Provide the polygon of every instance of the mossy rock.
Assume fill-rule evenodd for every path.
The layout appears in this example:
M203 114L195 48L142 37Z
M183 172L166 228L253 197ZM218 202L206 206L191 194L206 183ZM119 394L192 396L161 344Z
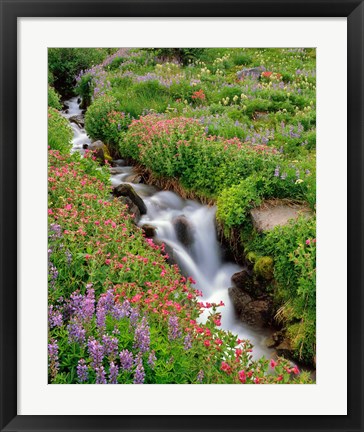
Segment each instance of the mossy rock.
M271 280L273 277L274 267L274 263L272 257L268 256L263 256L265 257L261 257L257 258L254 264L254 268L253 269L255 274L259 277L263 278L267 280Z

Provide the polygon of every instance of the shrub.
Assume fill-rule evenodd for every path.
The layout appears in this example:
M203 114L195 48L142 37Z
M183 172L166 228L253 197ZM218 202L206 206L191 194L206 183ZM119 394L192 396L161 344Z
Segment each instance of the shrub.
M119 104L113 96L105 95L97 98L94 102L88 109L85 116L85 127L89 136L94 139L99 139L108 144L115 149L121 132L127 128L131 120L130 115L119 111Z
M68 122L56 109L49 107L48 110L48 146L53 150L58 150L64 154L69 153L71 146L72 146L71 141L73 135L72 130Z
M62 106L60 100L60 95L56 92L54 88L50 86L48 86L48 106L53 108L57 110L61 110L62 108Z

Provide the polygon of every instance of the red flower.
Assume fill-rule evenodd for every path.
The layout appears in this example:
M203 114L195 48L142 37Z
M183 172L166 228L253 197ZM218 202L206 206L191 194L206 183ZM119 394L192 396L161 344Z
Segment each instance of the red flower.
M231 368L226 362L222 362L221 365L221 370L224 371L229 374L231 373Z
M238 376L241 383L245 383L246 381L246 374L244 370L242 370L238 372Z

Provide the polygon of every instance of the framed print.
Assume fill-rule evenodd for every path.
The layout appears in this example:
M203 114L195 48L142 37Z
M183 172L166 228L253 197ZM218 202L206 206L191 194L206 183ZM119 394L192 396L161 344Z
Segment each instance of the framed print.
M213 2L91 2L79 0L70 4L59 1L1 1L2 36L1 137L2 182L1 305L1 430L146 430L157 429L328 430L362 430L362 276L361 267L363 64L363 2Z

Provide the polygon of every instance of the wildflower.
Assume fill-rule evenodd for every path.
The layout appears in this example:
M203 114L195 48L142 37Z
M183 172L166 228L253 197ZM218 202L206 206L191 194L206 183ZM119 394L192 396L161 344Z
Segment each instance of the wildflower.
M85 382L88 380L88 368L86 364L84 359L80 359L78 362L77 369L77 373L78 379L80 383Z
M102 344L98 341L93 338L89 338L88 341L88 347L89 353L92 359L91 366L96 370L97 367L101 366L103 360L104 354L104 348Z
M277 363L274 359L271 359L270 364L271 368L275 369L274 368L276 367Z
M118 339L105 334L105 335L102 336L102 341L104 345L104 351L105 355L109 356L109 358L113 360L117 357L118 351Z
M50 328L57 327L61 326L63 324L63 320L62 313L56 310L53 310L53 305L50 305L48 309L48 318L49 326Z
M297 179L295 182L295 184L298 184L303 183L303 179Z
M103 366L101 366L95 368L96 376L96 384L105 384L107 383L106 379L106 375L105 370Z
M153 369L155 365L155 361L157 360L155 354L154 349L150 354L148 358L148 365Z
M279 177L280 168L278 165L275 169L274 174L275 177Z
M145 353L149 350L150 342L150 332L149 327L147 321L145 317L143 317L142 321L136 328L134 336L134 348L139 349L141 353Z
M85 338L86 332L84 328L82 326L77 320L73 319L68 325L67 327L68 333L68 339L69 343L73 343L73 342L81 344L85 344Z
M138 362L135 372L133 384L143 384L144 382L145 377L145 373L141 358L140 359Z
M197 379L196 377L197 382L202 383L202 382L204 378L204 372L202 369L198 372Z
M310 239L307 239L305 243L307 244L305 245L310 245L311 242Z
M246 381L246 374L244 370L242 370L238 372L238 376L239 380L241 383L245 383Z
M291 369L291 373L292 372L296 375L298 375L300 372L297 366L296 365Z
M221 370L224 371L229 374L231 373L231 368L227 363L223 361L221 364Z
M120 362L122 369L126 371L130 371L132 367L133 363L133 354L129 351L126 349L125 349L119 353Z
M169 340L174 340L180 337L181 337L181 332L179 328L178 317L176 316L170 316L168 323L168 336Z
M187 334L184 339L184 348L185 350L189 350L192 346L192 338L191 334Z
M115 384L119 383L117 381L119 371L119 367L113 362L110 362L109 375L109 383L111 384Z
M58 358L58 345L57 340L52 339L48 345L48 353L49 365L48 363L51 379L53 380L56 376L58 372L59 365Z

